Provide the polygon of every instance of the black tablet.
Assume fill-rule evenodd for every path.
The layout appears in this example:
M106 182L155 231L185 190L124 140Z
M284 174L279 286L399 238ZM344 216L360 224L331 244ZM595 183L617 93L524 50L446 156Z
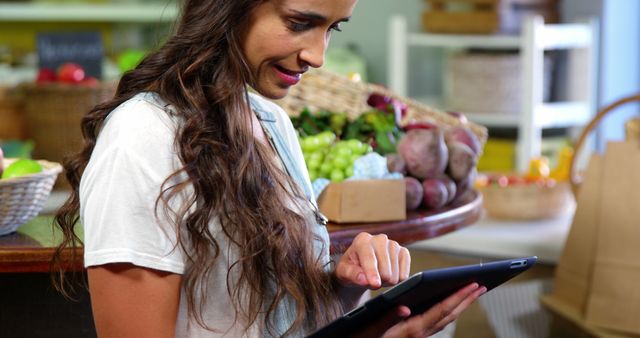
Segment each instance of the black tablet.
M401 283L387 290L378 296L371 299L361 306L353 310L312 334L308 338L335 337L345 337L366 328L386 313L400 305L407 305L411 310L412 315L420 314L465 286L474 282L490 290L507 281L531 267L537 260L536 256L482 263L471 265L429 270L417 273Z

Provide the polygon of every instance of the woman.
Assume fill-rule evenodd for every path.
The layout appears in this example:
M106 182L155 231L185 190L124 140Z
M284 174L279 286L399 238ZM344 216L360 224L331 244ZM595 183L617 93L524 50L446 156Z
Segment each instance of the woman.
M76 244L72 230L78 214L85 228L84 251L96 329L101 337L122 337L301 336L323 326L353 306L365 290L398 283L408 277L410 262L409 252L384 236L359 235L334 267L328 256L328 235L311 194L310 184L293 127L282 110L256 94L248 94L248 86L270 100L284 97L310 67L321 67L331 32L340 30L340 23L348 20L357 0L185 0L177 30L160 49L147 56L135 70L123 75L114 98L91 111L81 123L86 143L82 152L66 164L67 176L74 193L59 212L56 219L66 235L62 248ZM437 331L453 320L485 290L474 283L427 312L393 325L410 314L407 307L401 307L362 336L424 336Z

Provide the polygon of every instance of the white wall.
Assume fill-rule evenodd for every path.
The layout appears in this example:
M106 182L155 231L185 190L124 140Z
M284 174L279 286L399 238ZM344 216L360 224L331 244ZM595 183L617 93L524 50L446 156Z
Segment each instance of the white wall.
M640 1L630 0L564 0L563 7L568 20L596 15L600 21L600 67L598 89L598 106L602 107L628 95L638 93L640 88ZM625 121L633 115L638 115L638 104L626 106L616 110L601 122L598 135L598 148L603 150L607 140L623 138L623 126Z

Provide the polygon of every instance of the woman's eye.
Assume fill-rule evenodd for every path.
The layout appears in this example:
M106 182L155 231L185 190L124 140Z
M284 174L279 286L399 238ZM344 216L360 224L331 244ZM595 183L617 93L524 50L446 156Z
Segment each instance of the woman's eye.
M337 32L342 32L341 24L339 23L335 24L330 27L330 30L339 31Z
M290 29L295 32L301 32L306 30L310 27L308 23L303 23L296 21L289 21L289 29Z

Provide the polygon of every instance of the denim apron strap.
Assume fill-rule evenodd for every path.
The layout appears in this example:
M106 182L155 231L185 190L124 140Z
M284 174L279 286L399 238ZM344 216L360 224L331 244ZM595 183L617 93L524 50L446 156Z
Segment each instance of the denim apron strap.
M291 151L283 138L282 132L278 128L276 115L265 107L251 96L250 99L252 108L256 113L260 122L277 154L280 158L287 172L293 179L304 194L307 199L317 211L317 207L311 186L307 182L300 166L295 165ZM321 223L326 223L324 216L320 215L322 219Z

